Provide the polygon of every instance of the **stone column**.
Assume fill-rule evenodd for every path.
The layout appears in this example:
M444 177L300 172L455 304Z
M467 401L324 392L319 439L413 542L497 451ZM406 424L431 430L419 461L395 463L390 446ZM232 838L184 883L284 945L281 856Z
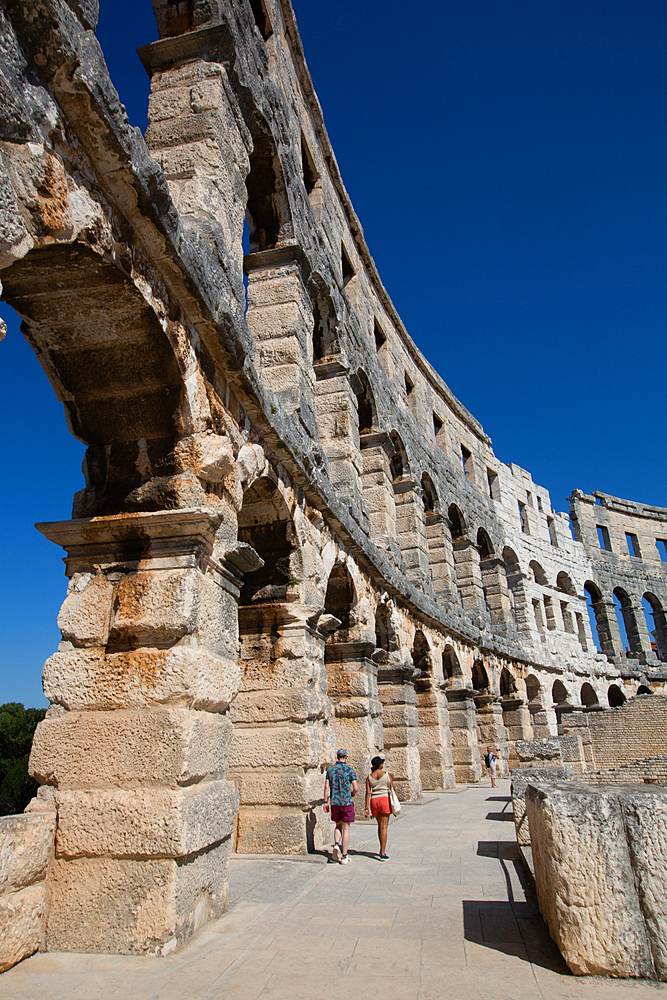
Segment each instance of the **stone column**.
M240 802L236 844L238 853L265 854L305 854L320 848L328 836L328 819L322 811L323 765L335 752L327 724L332 710L326 692L326 675L324 667L324 636L312 625L313 609L291 604L259 605L242 606L239 610L242 670L241 689L230 710L235 732L228 778L239 788Z
M447 701L443 687L433 676L427 675L419 678L415 683L419 724L419 746L421 783L424 790L440 791L454 787L455 782Z
M248 279L246 319L255 340L255 362L264 384L276 393L286 413L295 415L303 424L311 437L317 439L318 432L314 409L314 377L312 363L311 333L313 322L312 302L305 283L307 279L307 264L301 247L294 245L285 245L277 248L245 255L244 266Z
M221 514L215 511L179 510L165 512L128 514L37 526L49 539L65 547L69 588L58 621L63 636L59 650L44 664L44 692L53 705L35 733L29 770L41 783L54 786L57 812L56 855L50 874L47 943L48 950L166 954L188 939L202 924L226 910L228 863L238 803L238 792L225 778L232 735L229 707L239 685L237 607L243 572L257 567L257 555L246 545L227 546L218 539L227 532Z
M388 770L392 773L399 798L408 801L420 798L422 793L420 773L419 738L419 726L416 691L413 681L414 671L412 664L388 663L381 666L378 673L379 695L382 706L382 719L387 765Z
M554 726L550 724L549 714L543 705L540 701L531 701L528 704L532 729L532 739L546 739L551 738L554 734Z
M416 502L416 482L409 476L403 476L393 483L394 499L396 514L396 532L402 555L410 581L424 590L433 593L426 540L423 505Z
M425 531L432 587L438 602L451 607L458 604L458 593L453 578L454 574L451 541L449 533L446 529L446 518L439 512L428 512L425 518Z
M507 732L508 762L510 770L520 764L515 748L516 740L529 740L533 738L533 729L529 710L525 703L519 698L514 697L502 698L501 705L503 723Z
M483 585L485 603L492 622L496 625L507 625L510 618L510 604L507 589L507 583L504 571L504 564L502 559L496 556L492 556L481 561L480 568Z
M474 617L486 613L486 608L479 564L479 553L475 545L470 539L461 538L454 541L453 546L458 590L464 610Z
M326 646L325 655L328 691L332 704L331 726L336 744L329 762L334 763L336 749L342 747L348 750L350 764L356 771L359 783L359 795L355 804L358 816L363 816L365 782L370 770L370 759L386 747L381 705L378 694L378 667L370 657L375 647L373 643L363 642L340 643L329 640Z
M456 781L463 783L478 782L482 774L482 770L478 739L475 706L475 692L469 688L447 688L447 697L452 744L453 765Z
M349 369L343 355L339 354L315 365L316 380L315 389L315 405L321 445L327 458L330 479L336 490L348 503L352 501L359 509L362 504L362 478L363 465L359 448L358 418L356 409L357 401L349 380Z
M400 556L400 550L396 542L396 511L389 456L391 448L389 434L373 432L361 435L360 444L363 463L363 496L370 518L370 532L373 539L384 546L391 545Z

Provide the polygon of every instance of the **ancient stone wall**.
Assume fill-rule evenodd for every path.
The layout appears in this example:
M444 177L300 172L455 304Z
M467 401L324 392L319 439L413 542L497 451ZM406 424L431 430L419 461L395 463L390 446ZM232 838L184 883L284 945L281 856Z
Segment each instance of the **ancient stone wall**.
M94 35L96 3L6 0L0 9L3 103L0 109L0 280L77 436L86 443L85 486L74 498L72 520L39 528L66 551L68 590L59 618L62 642L43 670L51 708L35 739L31 770L53 792L58 818L46 944L52 948L168 952L226 906L226 867L230 850L289 854L318 848L330 834L322 809L323 768L345 744L362 782L375 751L383 749L402 798L480 778L486 746L501 746L505 768L519 761L518 743L556 736L567 711L666 689L662 629L666 576L659 560L600 556L582 513L588 500L575 493L573 539L567 515L553 512L548 493L519 467L498 462L485 432L418 351L384 290L338 171L288 0L153 0L160 38L139 51L152 83L146 138L128 124ZM622 654L601 605L620 580L626 594L651 593L656 649L637 626L637 656ZM664 534L667 512L628 504L628 516ZM601 650L597 650L586 608L587 584L594 588Z
M56 815L52 804L34 801L34 806L44 806L44 810L31 811L23 815L0 817L0 973L24 958L45 947L46 940L47 888L47 877L52 862Z

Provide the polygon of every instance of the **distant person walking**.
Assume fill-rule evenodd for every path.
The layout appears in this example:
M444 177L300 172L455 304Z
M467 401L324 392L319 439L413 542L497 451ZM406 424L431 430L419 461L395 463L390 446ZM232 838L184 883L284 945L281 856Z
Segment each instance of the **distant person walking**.
M365 817L371 816L377 820L380 851L379 856L380 862L389 860L386 849L389 819L392 813L390 798L390 791L393 787L393 778L383 767L385 759L380 756L375 756L371 761L372 771L366 781Z
M334 841L331 860L345 864L349 863L348 852L350 837L350 826L355 820L355 812L352 797L359 791L356 773L347 763L347 750L338 749L336 763L327 769L324 791L324 811L328 812L330 807L332 820L335 824Z
M491 787L493 788L497 787L496 782L498 762L500 755L500 749L496 748L488 747L485 757L485 762L487 767L490 772L491 780Z

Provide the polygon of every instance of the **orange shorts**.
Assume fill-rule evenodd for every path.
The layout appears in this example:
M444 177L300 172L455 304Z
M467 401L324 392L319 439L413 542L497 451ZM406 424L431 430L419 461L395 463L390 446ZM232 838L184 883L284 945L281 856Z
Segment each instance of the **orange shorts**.
M370 808L371 816L374 818L381 815L391 815L391 810L389 802L389 796L379 797L371 799Z

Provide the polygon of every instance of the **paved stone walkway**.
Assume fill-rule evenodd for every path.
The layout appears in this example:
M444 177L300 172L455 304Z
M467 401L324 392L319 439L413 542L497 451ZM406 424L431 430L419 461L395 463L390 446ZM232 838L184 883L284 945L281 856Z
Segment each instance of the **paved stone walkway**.
M232 908L228 915L203 929L186 949L165 959L134 957L51 954L34 956L0 977L0 1000L239 1000L342 1000L351 995L378 1000L655 1000L667 990L667 984L571 977L542 922L516 856L508 781L500 781L498 788L472 787L453 793L426 796L423 803L405 806L401 818L389 824L388 863L377 862L375 824L358 823L354 828L349 866L327 864L325 858L233 860L230 883Z

